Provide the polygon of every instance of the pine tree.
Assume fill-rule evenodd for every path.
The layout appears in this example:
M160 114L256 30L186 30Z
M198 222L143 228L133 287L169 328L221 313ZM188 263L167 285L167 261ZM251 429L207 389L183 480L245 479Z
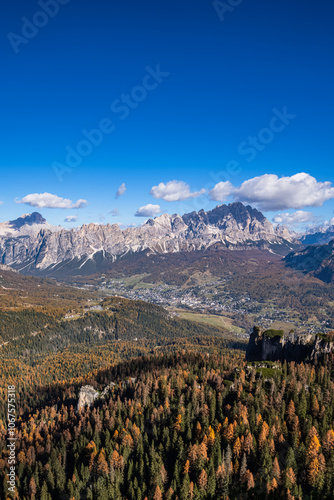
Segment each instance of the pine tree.
M243 483L245 481L245 477L247 470L247 460L246 453L244 453L240 469L240 481Z
M247 490L249 490L255 487L255 483L254 481L253 474L248 470L247 469L246 476L247 486Z
M29 482L29 493L33 498L36 495L37 489L36 483L34 477L31 477L30 481Z
M160 488L157 484L154 495L153 500L162 500L162 493Z
M203 468L198 478L198 486L200 490L204 490L206 488L208 480L206 471Z
M274 478L277 482L279 485L280 481L281 473L280 468L277 457L275 457L273 463L272 471L271 472L272 478Z
M180 500L188 500L189 496L190 487L190 483L189 474L187 473L185 473L183 477L181 486L180 495Z
M241 451L241 444L240 439L238 436L234 443L233 448L233 453L236 458L239 458Z

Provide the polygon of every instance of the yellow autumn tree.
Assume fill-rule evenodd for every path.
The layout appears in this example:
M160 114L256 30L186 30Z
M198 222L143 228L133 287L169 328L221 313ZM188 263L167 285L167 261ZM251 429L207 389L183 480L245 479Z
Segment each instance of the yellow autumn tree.
M225 434L225 439L226 437L227 441L231 441L233 439L234 433L234 428L233 424L229 424L224 434Z
M255 484L253 474L248 470L247 469L246 476L247 490L254 488Z
M108 474L109 470L107 461L106 460L105 452L103 448L102 448L98 456L97 463L97 472L102 475L103 474Z
M209 429L208 442L209 446L213 446L215 439L215 433L212 427L210 425Z
M280 481L281 473L279 463L277 457L274 458L276 459L274 459L271 473L273 478L279 483Z
M174 425L175 430L178 432L182 431L181 430L182 419L182 415L180 414L179 414L176 419L176 421Z
M263 449L265 443L269 434L269 428L268 424L264 421L263 422L260 434L259 435L258 442L259 440L259 448L262 449Z
M330 453L334 448L334 433L333 429L330 429L326 434L323 439L322 444L323 451L326 453Z
M162 493L160 488L157 484L154 495L153 500L162 500Z
M207 474L205 470L203 468L198 478L198 485L200 490L204 490L206 488L207 484Z
M316 435L312 435L314 436L312 437L308 447L307 454L308 461L311 462L317 455L319 451L320 447L320 443L318 438Z
M240 439L238 436L234 443L233 448L233 453L236 458L238 458L240 457L241 449L241 444Z
M317 457L316 457L311 460L308 470L308 480L310 485L313 486L315 485L320 471L319 461Z

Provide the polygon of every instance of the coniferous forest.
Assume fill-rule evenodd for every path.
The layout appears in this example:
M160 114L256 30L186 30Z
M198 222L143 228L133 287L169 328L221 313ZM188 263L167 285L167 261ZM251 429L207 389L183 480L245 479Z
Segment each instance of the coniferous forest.
M21 413L17 423L17 487L19 499L118 499L122 500L197 499L245 499L250 498L333 499L334 477L334 363L330 358L320 365L285 363L246 363L243 350L228 349L224 352L201 352L189 343L189 348L176 348L177 352L149 354L126 361L121 361L106 369L96 371L78 382L51 385L44 395L43 404L38 404L39 394L36 389L30 393L30 407ZM85 384L92 385L100 394L107 385L110 389L93 404L76 411L79 388ZM5 423L1 422L3 491L1 499L7 499L4 476L6 472Z
M1 390L0 426L1 440L1 500L106 499L128 500L247 499L334 499L334 359L331 353L314 362L249 362L245 360L246 341L223 328L182 319L155 305L114 297L98 301L84 293L76 306L66 289L56 303L35 304L31 307L4 305L0 311L1 357L0 362ZM16 386L16 494L7 489L8 457L7 385ZM79 393L87 385L96 391L97 399L78 408Z

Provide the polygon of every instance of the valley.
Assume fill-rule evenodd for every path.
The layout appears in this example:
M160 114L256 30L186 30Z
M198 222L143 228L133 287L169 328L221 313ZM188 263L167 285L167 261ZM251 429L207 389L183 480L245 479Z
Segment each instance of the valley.
M104 294L117 295L133 299L138 299L161 305L172 310L180 308L201 313L230 316L235 326L250 332L253 324L258 324L265 328L281 324L287 332L292 329L309 333L324 332L332 328L333 322L333 311L332 302L334 295L333 286L313 277L285 267L284 263L280 257L267 251L253 250L226 251L216 248L203 252L179 253L167 255L135 255L117 261L111 270L100 276L95 274L90 277L73 278L69 281L83 291L89 290Z
M330 421L333 415L332 348L328 349L328 332L334 328L334 286L331 280L322 280L308 269L299 269L294 264L309 260L310 250L303 250L293 234L281 240L282 229L275 232L259 213L238 205L221 209L234 229L238 227L238 242L221 237L218 241L211 241L202 222L216 214L189 214L180 224L188 224L189 233L182 235L185 246L139 248L113 255L103 252L83 253L111 228L84 227L85 244L75 234L52 228L43 229L44 219L37 215L23 217L16 223L2 225L0 248L5 249L2 260L8 262L9 255L17 254L17 261L0 265L0 420L6 421L6 386L16 387L18 439L18 489L20 498L31 498L33 477L40 500L91 498L154 498L155 492L164 491L166 498L176 500L175 491L185 500L193 490L195 497L214 500L228 491L237 498L267 498L268 483L274 493L279 488L301 494L312 484L301 472L309 464L298 436L309 442L309 433L317 426L328 466L322 476L329 486L321 491L330 499L332 447ZM290 339L290 330L305 344L305 364L295 367L291 349L299 350L287 339L284 350L276 339L268 340L267 335ZM261 466L271 460L285 479L281 484L264 476ZM268 240L248 239L253 222L261 234L266 226ZM299 473L298 486L290 483L292 452L296 451L294 470ZM328 353L318 359L313 367L309 352L318 354L310 340ZM160 236L166 232L158 218L147 225ZM1 444L0 475L6 470L7 448ZM258 441L270 425L270 437L262 448L257 448ZM97 397L78 406L79 396L88 393ZM80 253L70 259L66 259L66 245ZM198 474L208 481L207 497L198 479ZM192 236L194 225L201 230L200 238ZM325 249L326 266L330 266L331 253ZM291 245L298 251L283 258ZM5 438L6 428L0 425L0 435ZM226 223L218 218L215 222L218 227ZM312 413L312 421L307 417L306 406ZM32 252L28 262L24 260L28 252ZM262 330L263 336L253 337Z

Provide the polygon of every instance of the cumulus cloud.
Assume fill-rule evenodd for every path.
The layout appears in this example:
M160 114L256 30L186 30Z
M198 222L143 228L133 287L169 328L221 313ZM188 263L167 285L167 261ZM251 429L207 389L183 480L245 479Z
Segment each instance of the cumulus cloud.
M281 224L290 225L294 225L307 223L311 222L315 220L315 217L313 213L299 210L293 213L283 213L279 214L273 218L273 222Z
M112 215L112 217L120 216L119 215L119 210L116 208L113 209L108 213Z
M192 198L198 197L205 193L205 189L195 192L191 192L189 185L182 181L173 180L166 183L161 182L158 186L153 186L150 193L154 198L158 199L162 199L168 202L179 201L187 199Z
M230 196L234 189L233 185L228 181L224 182L220 182L214 186L214 187L209 193L210 198L213 200L222 202L224 201Z
M44 192L46 193L39 193L30 194L21 199L22 200L16 199L16 203L29 205L33 207L44 208L52 208L73 209L77 209L86 207L88 203L85 199L80 199L73 203L70 199L66 199L50 193Z
M328 221L326 221L325 225L329 226L333 226L334 224L334 217L332 218Z
M282 210L292 208L296 209L308 206L318 207L323 205L324 201L334 198L334 189L329 181L323 182L319 182L309 174L301 172L289 177L279 177L273 174L267 174L250 179L243 182L240 187L234 189L233 194L235 201L245 202L256 205L260 209L266 211Z
M140 217L152 217L160 213L161 209L159 205L147 204L147 205L140 207L135 214L135 216Z
M64 220L64 222L76 222L78 218L78 217L74 215L71 215L67 216Z
M121 196L125 193L126 189L125 183L122 183L119 187L116 193L115 197L117 198Z

